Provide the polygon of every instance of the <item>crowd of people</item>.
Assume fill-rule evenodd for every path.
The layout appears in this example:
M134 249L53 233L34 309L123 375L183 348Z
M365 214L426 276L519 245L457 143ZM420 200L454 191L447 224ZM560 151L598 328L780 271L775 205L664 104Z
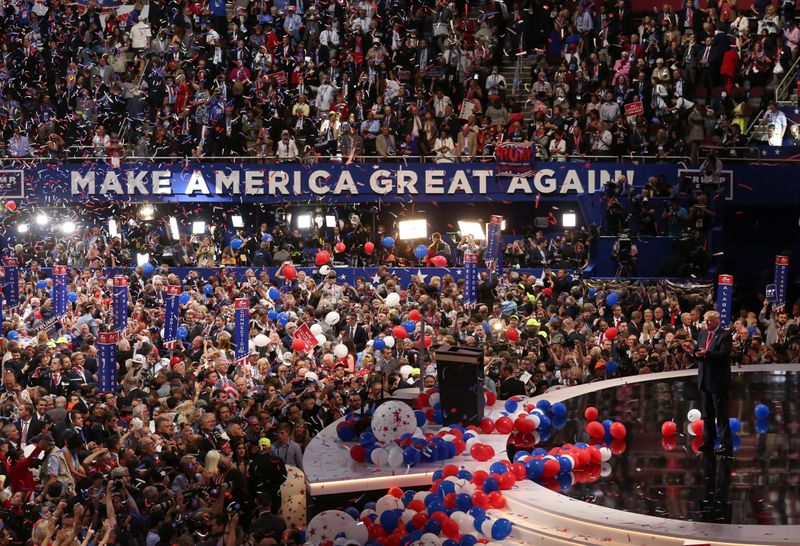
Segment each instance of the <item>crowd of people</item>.
M273 514L282 506L279 490L289 464L302 469L304 449L320 430L350 412L368 413L399 388L436 387L436 355L419 343L424 334L434 347L441 342L485 349L486 387L501 399L617 377L694 367L692 344L703 327L703 312L712 307L712 287L622 281L612 286L594 285L561 271L546 270L540 277L509 270L502 274L480 272L475 309L464 309L462 277L447 275L402 283L385 264L374 278L358 278L353 286L340 282L334 270L324 275L299 272L294 282L251 268L239 279L223 268L207 279L193 271L181 279L165 264L149 274L142 266L130 273L129 325L117 348L118 393L100 390L97 339L110 326L111 282L100 268L70 268L69 290L77 295L66 315L53 325L52 281L35 262L21 255L20 307L4 310L0 402L0 464L3 534L10 544L73 544L95 540L102 544L192 544L194 539L202 544L294 544L302 538ZM766 302L761 310L742 309L733 326L735 357L740 364L800 361L800 303L775 314ZM179 312L186 335L171 349L163 340L165 288L174 284L192 296ZM236 364L232 346L233 299L250 299L250 351L245 362ZM308 353L297 349L293 335L302 324L318 326L325 340ZM425 313L425 331L417 323L408 338L385 342L414 312ZM280 300L267 294L272 287L281 291Z
M0 107L5 154L17 157L101 156L188 157L240 155L291 161L299 159L422 156L438 161L468 160L493 153L494 145L503 141L536 143L538 157L559 160L569 155L644 155L697 157L700 145L742 146L747 120L760 112L759 98L792 68L800 37L794 18L794 2L756 0L752 5L720 0L702 8L696 0L685 0L678 10L668 4L656 12L634 16L627 0L570 3L550 0L499 1L474 10L463 1L425 0L410 2L326 1L165 1L139 2L121 9L103 9L93 0L84 4L49 0L5 6L0 22L4 47ZM520 56L531 70L508 82L499 68L514 65ZM517 100L515 89L527 90L527 102Z

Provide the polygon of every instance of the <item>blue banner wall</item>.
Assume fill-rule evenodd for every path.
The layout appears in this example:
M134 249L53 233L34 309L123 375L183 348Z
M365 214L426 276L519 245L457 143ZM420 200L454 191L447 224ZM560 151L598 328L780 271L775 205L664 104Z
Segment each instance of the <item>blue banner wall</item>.
M235 299L234 306L234 344L236 364L241 366L245 362L249 353L249 333L250 311L250 303L248 299L244 298Z
M116 392L117 388L117 368L116 364L117 354L117 344L119 340L119 332L100 332L98 335L98 351L97 356L99 388L101 392Z
M13 257L4 258L4 267L5 279L4 290L6 302L9 309L12 309L19 306L19 269L17 259Z
M178 330L180 303L179 299L182 289L178 286L168 286L167 291L165 311L164 331L163 338L165 347L172 349L177 342L177 328Z
M720 314L720 323L722 328L726 328L730 325L731 319L733 296L733 276L723 274L718 276L717 289L717 296L716 309Z
M128 317L128 278L124 276L115 276L112 282L112 307L114 322L114 328L124 336L127 329Z
M67 297L67 266L59 265L53 267L52 275L53 281L53 304L55 316L59 317L63 317L66 315L68 306Z
M774 310L781 310L785 308L787 296L788 282L789 256L777 255L775 261L775 266L774 283L776 286L776 295L774 305Z

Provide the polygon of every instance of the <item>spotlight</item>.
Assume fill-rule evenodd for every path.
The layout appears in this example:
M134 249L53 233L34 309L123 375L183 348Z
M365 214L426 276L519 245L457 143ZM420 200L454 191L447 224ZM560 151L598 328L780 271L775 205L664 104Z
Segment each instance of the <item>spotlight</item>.
M29 232L30 227L28 224L22 223L17 225L17 232L20 234L24 234Z
M35 220L36 225L42 227L47 225L49 221L49 218L47 214L43 212L41 212L36 215Z
M201 235L205 233L206 225L205 221L193 221L192 226L192 235Z
M335 215L326 215L325 218L325 227L328 228L335 228L337 224Z
M109 234L112 238L121 236L120 235L118 225L115 219L109 219L109 229L108 227Z
M155 213L155 208L150 204L145 204L139 209L139 214L142 220L149 221L154 219Z
M506 229L506 221L504 218L501 222L501 231L505 231Z
M65 221L61 224L61 230L63 234L68 235L73 234L76 230L76 226L74 222L69 220Z
M177 219L174 217L169 217L169 228L170 234L173 240L178 241L180 240L180 234Z
M458 220L457 224L461 233L462 237L464 237L468 235L472 235L476 241L481 241L486 239L485 234L483 228L479 222L463 220Z
M137 266L141 266L150 261L150 254L148 253L137 253L136 258L137 262Z
M419 219L415 220L406 220L398 222L399 232L399 238L403 240L423 239L427 239L427 223L425 219Z
M311 214L305 213L303 214L298 214L296 217L297 224L297 228L303 230L307 230L311 228L312 224L312 218Z
M562 215L562 226L566 228L572 228L576 227L577 223L577 215L573 212L569 212Z
M232 227L238 229L244 228L244 223L243 219L241 215L234 215L231 217Z

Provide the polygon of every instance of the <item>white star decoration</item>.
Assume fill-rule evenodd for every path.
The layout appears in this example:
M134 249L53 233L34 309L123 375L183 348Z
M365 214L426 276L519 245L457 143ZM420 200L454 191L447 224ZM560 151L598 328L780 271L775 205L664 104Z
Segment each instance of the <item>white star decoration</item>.
M380 281L380 276L376 273L372 278L372 284L378 284Z
M340 280L345 280L347 279L346 275L342 274L339 277Z
M463 274L463 269L457 269L456 271L456 275L458 276L462 276Z
M418 271L417 275L423 283L425 282L425 278L429 275L421 273L421 269L418 269Z

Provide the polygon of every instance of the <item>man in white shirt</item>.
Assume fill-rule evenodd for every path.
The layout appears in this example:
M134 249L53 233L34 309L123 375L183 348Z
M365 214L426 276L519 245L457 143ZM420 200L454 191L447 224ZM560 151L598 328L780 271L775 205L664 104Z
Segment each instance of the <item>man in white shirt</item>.
M290 136L288 130L283 130L279 141L276 148L276 155L279 159L286 160L290 160L298 157L299 155L295 141Z
M148 48L152 34L149 24L145 20L141 20L133 26L130 31L131 41L131 46L135 49L141 49Z
M487 77L486 84L486 88L487 92L491 95L499 95L500 92L505 89L506 85L506 81L503 75L499 74L499 70L497 66L492 66L492 73Z
M787 127L787 122L785 114L779 109L777 104L775 101L771 101L767 110L764 114L764 121L770 125L774 125L774 138L781 143Z
M433 100L435 116L440 119L445 117L445 113L447 106L453 106L450 98L444 95L443 90L439 89L436 94Z
M321 83L317 90L314 104L317 110L319 116L325 115L330 110L334 95L336 89L329 83L329 79L327 75L323 74L321 77Z

